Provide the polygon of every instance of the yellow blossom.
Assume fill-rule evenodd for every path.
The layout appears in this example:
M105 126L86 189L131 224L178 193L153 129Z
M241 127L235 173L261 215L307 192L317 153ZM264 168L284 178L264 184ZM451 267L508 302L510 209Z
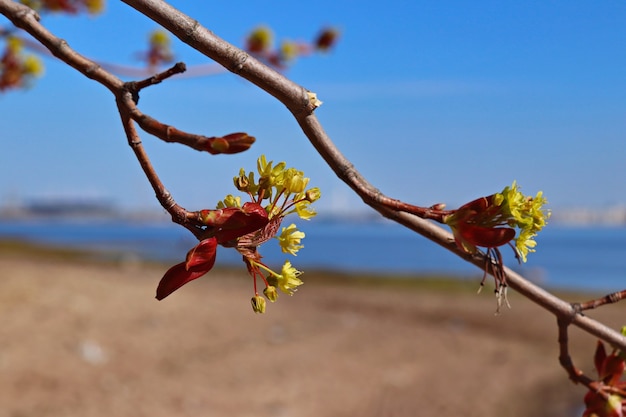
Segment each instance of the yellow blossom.
M274 161L267 162L265 155L262 155L257 161L257 168L260 176L259 183L259 188L266 191L264 198L271 198L273 188L282 189L284 181L284 175L286 163L285 162L281 162L272 167Z
M289 261L285 261L280 274L276 276L278 288L285 293L291 295L296 291L298 286L302 285L303 283L298 277L303 273L297 270L293 267Z
M29 55L25 57L22 66L25 75L33 76L37 77L42 75L44 70L43 64L39 58L33 55Z
M304 233L298 230L295 224L292 224L287 227L283 227L280 235L275 239L278 239L280 245L283 253L288 253L295 256L297 254L298 250L304 247L301 243L301 239L305 237Z
M217 207L215 208L220 209L234 207L240 208L241 206L241 197L237 196L236 197L230 194L226 196L224 200L218 202Z
M159 29L155 30L151 33L149 38L149 42L153 45L161 47L169 47L171 41L169 36L167 32L163 30Z
M515 180L510 187L506 186L501 193L495 194L493 200L495 205L500 206L501 210L498 213L497 221L505 221L507 225L519 229L519 233L515 239L515 247L522 261L526 262L528 252L533 252L536 245L534 238L537 234L546 224L551 213L542 207L548 202L543 196L542 191L538 192L534 198L524 196L519 190Z
M309 220L317 214L314 209L310 208L310 203L308 200L304 200L295 204L295 208L298 215L301 219L305 220Z
M284 171L284 186L287 192L292 193L302 193L305 189L309 181L309 178L305 178L303 172L299 171L294 168L290 168Z
M284 61L288 62L293 60L297 57L299 53L299 49L297 43L292 41L286 40L281 43L280 51L281 55Z

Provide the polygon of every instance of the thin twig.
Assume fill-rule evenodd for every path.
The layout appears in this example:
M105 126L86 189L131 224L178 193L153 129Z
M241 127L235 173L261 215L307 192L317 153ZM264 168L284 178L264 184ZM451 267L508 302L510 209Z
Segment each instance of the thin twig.
M571 320L559 318L557 319L559 351L559 362L566 371L573 382L582 384L591 389L595 389L599 388L597 382L591 379L575 366L569 352L569 345L568 330Z
M604 296L597 299L590 300L586 302L577 304L581 311L597 308L604 305L616 303L626 298L626 290L621 290L623 291L614 292Z
M156 74L141 81L126 83L128 84L132 84L134 89L138 92L142 89L147 87L161 83L162 81L175 75L180 74L186 71L186 67L185 63L181 62L177 62L176 64L164 71Z
M127 140L151 185L160 204L172 216L172 220L190 230L199 239L204 232L197 220L197 212L190 212L178 205L160 180L150 161L133 124L134 119L144 130L165 141L180 143L210 153L232 153L247 149L254 141L254 137L241 133L228 135L224 137L207 137L184 132L162 123L142 113L136 106L141 89L157 84L166 79L185 70L185 64L179 63L165 71L141 81L125 83L96 63L74 51L66 41L57 37L40 24L38 14L30 8L22 4L8 0L0 0L0 13L7 17L16 27L23 29L44 46L50 53L88 77L108 88L115 96Z

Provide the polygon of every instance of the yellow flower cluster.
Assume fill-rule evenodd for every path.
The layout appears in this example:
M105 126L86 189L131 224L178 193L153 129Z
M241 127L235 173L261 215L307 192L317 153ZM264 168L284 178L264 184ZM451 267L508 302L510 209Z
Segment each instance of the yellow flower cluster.
M508 225L519 229L519 233L515 239L516 247L522 261L526 262L527 256L529 252L534 252L536 244L534 238L541 229L546 225L547 221L551 214L549 210L544 210L543 207L547 202L541 191L534 197L523 196L514 180L513 185L505 187L503 191L494 195L494 204L500 207L500 215L505 218Z
M239 191L247 193L252 202L262 205L268 215L270 222L281 222L284 217L295 212L300 218L308 220L315 216L316 212L309 206L321 197L320 189L316 187L307 189L310 179L304 176L303 172L293 168L288 168L285 162L276 163L268 161L263 154L257 159L257 172L247 172L243 168L239 170L239 175L233 178L234 185ZM275 272L260 261L260 257L249 256L247 247L243 254L249 270L254 277L262 277L265 282L264 299L257 292L251 301L254 312L265 313L266 299L274 303L278 297L278 290L291 296L303 282L299 277L303 273L293 267L290 261L285 261L280 272ZM281 232L274 236L278 241L283 253L296 256L297 252L304 247L301 242L306 235L293 223L286 227L282 227ZM230 195L218 203L217 208L221 209L235 207L242 207L241 198Z
M263 292L266 298L273 303L278 299L277 287L284 293L290 295L297 291L297 287L303 284L302 280L298 277L304 273L296 269L289 261L285 261L280 273L276 273L262 263L250 259L249 261L253 268L263 269L269 274L266 280L267 284ZM265 299L257 294L251 300L253 311L257 313L264 313L266 308L266 303Z
M253 201L260 203L265 200L269 201L265 207L270 219L279 216L283 217L291 213L297 213L300 218L307 220L315 216L316 212L310 207L311 203L319 199L321 195L319 188L306 189L310 179L304 176L303 172L293 168L287 168L285 162L280 162L274 166L273 161L268 162L264 154L257 159L257 172L259 176L258 182L255 181L255 172L246 173L245 169L240 169L239 175L233 178L235 186L238 190L248 193Z

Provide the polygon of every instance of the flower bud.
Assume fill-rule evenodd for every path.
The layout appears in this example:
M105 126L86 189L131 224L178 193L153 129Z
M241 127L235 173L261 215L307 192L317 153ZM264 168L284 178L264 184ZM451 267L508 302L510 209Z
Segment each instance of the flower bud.
M265 296L270 302L274 302L278 299L278 294L275 286L269 285L263 291L263 292Z
M321 196L321 193L319 188L317 186L306 191L305 196L306 200L310 202L314 202L318 200Z
M339 37L339 30L332 28L326 28L320 33L314 43L317 49L324 52L330 49L336 44Z
M236 197L230 194L226 196L224 200L218 202L217 207L215 208L219 209L230 208L234 207L237 208L241 208L241 198L238 196Z
M298 44L292 41L285 40L281 43L280 50L280 58L283 62L287 63L294 60L298 56L300 51L299 52Z
M240 191L246 192L248 190L249 184L249 180L243 168L241 168L238 176L233 178L234 184L236 188Z
M251 299L251 304L254 312L262 314L265 313L266 306L266 302L265 299L257 294Z
M243 132L237 132L239 133L234 133L221 137L212 137L207 139L208 143L206 149L210 154L233 154L242 152L250 148L255 141L255 137L249 135Z
M246 48L249 52L254 53L261 53L265 52L271 48L273 41L273 33L270 28L264 26L260 26L251 32L248 36L246 40Z
M310 103L313 107L314 109L317 108L323 104L324 103L320 100L318 98L316 93L309 91L307 91L307 95Z

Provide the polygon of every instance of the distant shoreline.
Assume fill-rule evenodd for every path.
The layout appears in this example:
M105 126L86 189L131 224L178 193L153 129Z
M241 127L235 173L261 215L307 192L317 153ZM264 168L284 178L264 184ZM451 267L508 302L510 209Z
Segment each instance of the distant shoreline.
M149 210L142 211L124 210L103 207L98 205L84 205L72 207L65 205L54 207L50 206L13 208L0 208L0 221L97 221L161 222L166 223L171 222L171 217L165 211ZM561 226L626 226L626 206L614 206L603 210L582 208L553 211L549 223ZM373 212L358 212L353 214L341 213L319 213L314 221L363 224L364 223L390 221Z

